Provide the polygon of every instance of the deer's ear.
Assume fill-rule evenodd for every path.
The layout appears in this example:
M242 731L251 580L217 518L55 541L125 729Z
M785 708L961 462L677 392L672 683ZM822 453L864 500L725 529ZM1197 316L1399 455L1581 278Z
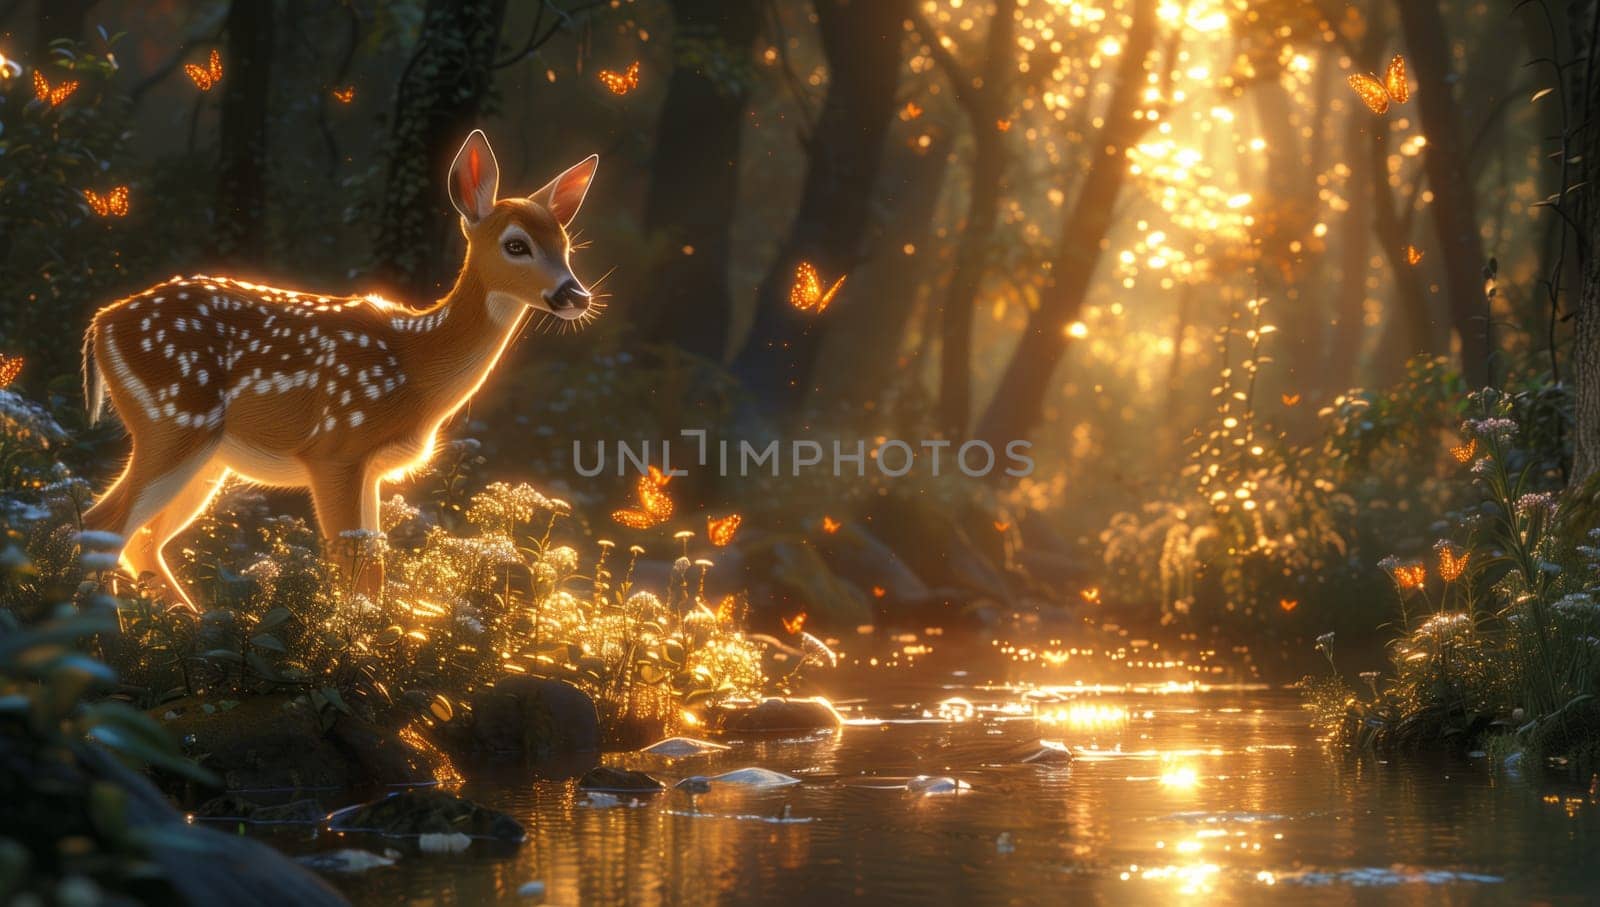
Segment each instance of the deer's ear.
M591 155L583 161L569 168L549 183L531 195L530 199L546 207L565 228L573 220L581 207L598 165L598 155Z
M475 224L488 214L496 200L499 174L495 156L484 133L480 130L474 130L465 141L456 156L450 170L449 191L453 205L469 225Z

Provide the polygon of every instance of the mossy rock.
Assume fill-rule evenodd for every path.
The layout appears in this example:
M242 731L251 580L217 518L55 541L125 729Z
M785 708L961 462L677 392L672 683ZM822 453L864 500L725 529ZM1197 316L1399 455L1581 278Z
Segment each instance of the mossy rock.
M579 753L597 753L602 745L595 704L581 689L557 680L519 675L507 677L472 692L466 699L467 708L436 729L435 736L444 748L468 761L489 756L512 756L536 762Z
M832 705L822 699L791 699L769 698L753 707L715 709L707 715L711 728L723 734L755 734L806 733L837 730L842 724L842 718Z
M222 778L226 790L299 790L433 782L438 758L359 718L342 714L331 720L326 714L319 714L302 698L275 694L232 700L213 700L191 697L163 705L150 713L182 743L190 756Z
M470 837L507 841L522 841L526 835L524 827L511 816L438 789L418 789L396 793L377 801L340 811L331 818L329 827L339 831L359 831L401 837L441 834L463 834Z
M665 790L662 782L643 772L610 766L597 766L584 775L577 784L580 790L608 793L653 794Z
M234 793L228 793L207 801L196 808L193 814L196 819L219 821L237 821L251 824L272 825L292 824L301 825L320 825L327 817L327 811L317 799L301 799L281 804L263 805Z

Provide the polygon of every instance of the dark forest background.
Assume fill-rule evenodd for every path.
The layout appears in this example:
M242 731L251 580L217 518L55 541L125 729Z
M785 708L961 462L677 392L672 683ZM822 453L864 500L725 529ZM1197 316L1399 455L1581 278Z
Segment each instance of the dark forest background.
M1541 450L1540 483L1582 488L1600 460L1600 337L1591 194L1594 3L1091 0L417 0L413 2L0 0L0 280L0 351L27 359L19 386L77 430L79 333L97 306L171 275L219 269L276 284L431 301L452 279L462 244L442 181L463 135L482 126L499 153L502 191L530 191L591 152L602 162L581 217L576 270L611 296L603 319L580 335L526 335L452 432L481 440L485 475L528 479L569 495L596 522L628 493L626 480L576 478L572 441L657 439L704 428L713 440L777 438L1031 440L1038 471L1017 483L964 478L719 480L690 475L676 489L689 513L740 511L757 531L809 534L815 553L780 556L777 598L812 598L843 627L885 608L1105 607L1149 623L1249 624L1297 641L1331 626L1372 625L1373 611L1342 607L1384 585L1379 557L1424 548L1458 499L1447 485L1465 389L1494 384L1515 395ZM1345 84L1351 72L1381 72L1396 52L1406 56L1412 99L1376 116ZM905 586L882 591L844 567L817 524L843 520L855 551L907 568ZM800 262L847 283L823 314L798 311L788 298ZM115 432L78 431L73 460L102 484L122 456ZM97 217L82 195L128 186L127 216ZM57 107L35 98L31 70L81 85ZM216 49L225 75L205 92L183 70ZM597 75L638 61L638 88L617 95Z

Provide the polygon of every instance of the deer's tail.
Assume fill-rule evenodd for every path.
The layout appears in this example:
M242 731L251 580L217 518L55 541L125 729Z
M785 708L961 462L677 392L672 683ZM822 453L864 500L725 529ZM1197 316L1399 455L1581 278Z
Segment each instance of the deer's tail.
M98 422L104 407L106 395L106 384L103 375L97 366L94 351L97 327L92 321L85 334L82 349L82 370L84 395L89 424L93 425Z

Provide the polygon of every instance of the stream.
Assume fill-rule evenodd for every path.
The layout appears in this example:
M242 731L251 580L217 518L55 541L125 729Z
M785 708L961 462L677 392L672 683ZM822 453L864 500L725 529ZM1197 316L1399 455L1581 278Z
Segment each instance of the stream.
M1493 772L1483 758L1401 763L1331 754L1315 737L1293 691L1257 684L1204 686L1194 682L1022 688L982 684L958 671L900 671L837 703L848 721L837 734L736 742L726 751L673 760L636 753L607 756L610 763L646 770L669 784L668 792L638 802L594 802L570 780L532 780L520 769L473 779L460 793L517 817L530 831L521 847L474 846L457 855L422 855L407 843L314 831L280 832L273 843L296 852L351 847L403 850L397 864L331 880L358 905L536 903L517 894L527 882L541 882L547 904L1057 903L1242 904L1284 900L1322 904L1591 903L1600 877L1593 850L1599 812L1592 788L1561 776ZM677 779L749 766L788 773L803 783L773 790L717 784L698 796L669 788ZM1077 756L1069 765L1020 762L1043 739L1063 741ZM909 790L914 776L949 778L941 794Z

